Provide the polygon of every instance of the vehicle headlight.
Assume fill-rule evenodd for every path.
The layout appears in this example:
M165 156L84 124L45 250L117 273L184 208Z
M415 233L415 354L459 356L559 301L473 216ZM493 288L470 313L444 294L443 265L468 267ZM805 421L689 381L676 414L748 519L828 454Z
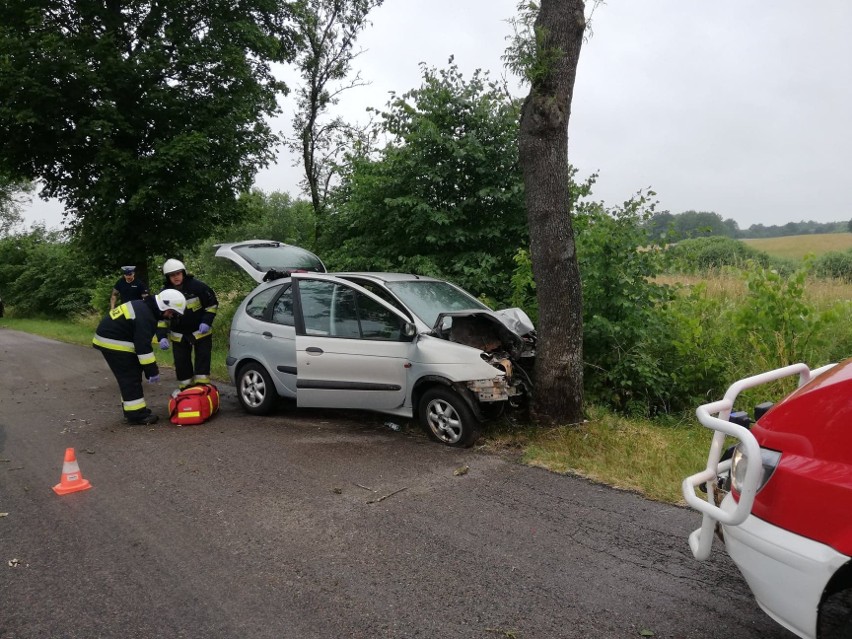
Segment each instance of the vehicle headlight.
M741 493L743 489L743 483L750 460L743 445L739 444L735 449L732 458L731 472L732 486L736 492ZM767 483L778 464L781 457L781 452L764 448L760 448L761 456L762 473L760 478L760 482L757 488L757 493Z

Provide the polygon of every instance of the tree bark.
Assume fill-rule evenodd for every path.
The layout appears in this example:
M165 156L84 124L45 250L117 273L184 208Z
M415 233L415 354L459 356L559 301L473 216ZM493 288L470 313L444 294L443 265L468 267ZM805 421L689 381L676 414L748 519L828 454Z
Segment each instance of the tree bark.
M531 90L523 106L520 123L519 143L531 244L531 256L539 306L539 333L532 418L543 424L568 424L580 422L583 416L582 294L572 223L569 187L568 126L577 67L585 29L584 0L542 0L536 21L538 70L532 74Z

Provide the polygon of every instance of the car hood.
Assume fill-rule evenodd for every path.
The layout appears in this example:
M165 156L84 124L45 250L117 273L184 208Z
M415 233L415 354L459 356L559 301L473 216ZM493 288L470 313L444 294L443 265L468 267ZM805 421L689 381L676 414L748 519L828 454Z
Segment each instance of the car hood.
M828 460L846 465L849 461L849 448L852 443L852 403L848 400L852 395L852 359L847 359L826 371L795 391L782 401L774 406L753 425L751 430L762 446L782 451L789 455L796 454L808 459L815 458Z
M519 309L509 309L497 312L475 309L459 311L445 312L439 314L430 334L454 342L477 348L485 352L505 351L512 357L520 357L525 345L524 339L515 329L526 330L525 335L533 332L532 325L525 313Z

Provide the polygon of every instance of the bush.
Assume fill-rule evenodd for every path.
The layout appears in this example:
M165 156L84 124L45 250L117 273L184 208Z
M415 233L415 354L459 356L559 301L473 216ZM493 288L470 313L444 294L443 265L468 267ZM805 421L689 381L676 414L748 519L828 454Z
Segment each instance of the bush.
M659 274L661 266L659 250L648 250L648 236L642 224L654 208L648 196L640 193L622 207L606 211L599 205L589 205L575 215L575 230L583 293L585 391L589 399L632 414L648 414L667 409L670 399L667 395L668 375L656 354L666 350L667 332L662 311L673 293L668 287L654 283L653 278Z
M852 251L847 252L828 252L816 257L813 263L813 271L816 276L826 278L831 278L841 280L845 282L852 282Z
M749 260L768 268L773 261L769 255L754 248L738 240L726 237L713 236L709 237L688 239L669 246L665 249L665 269L669 272L677 273L694 274L730 267L743 268Z
M3 291L6 304L14 307L18 317L61 317L90 312L92 283L96 276L88 259L75 250L72 244L64 240L59 231L46 231L43 226L36 226L27 232L6 237L0 240L0 287Z

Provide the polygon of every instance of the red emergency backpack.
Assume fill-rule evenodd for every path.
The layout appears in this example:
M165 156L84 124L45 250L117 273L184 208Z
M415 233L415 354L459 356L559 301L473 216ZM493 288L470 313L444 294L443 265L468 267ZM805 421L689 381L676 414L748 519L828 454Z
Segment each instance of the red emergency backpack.
M218 411L220 395L215 385L211 384L198 384L184 389L174 394L169 401L170 422L179 425L189 425L200 424L206 421Z

